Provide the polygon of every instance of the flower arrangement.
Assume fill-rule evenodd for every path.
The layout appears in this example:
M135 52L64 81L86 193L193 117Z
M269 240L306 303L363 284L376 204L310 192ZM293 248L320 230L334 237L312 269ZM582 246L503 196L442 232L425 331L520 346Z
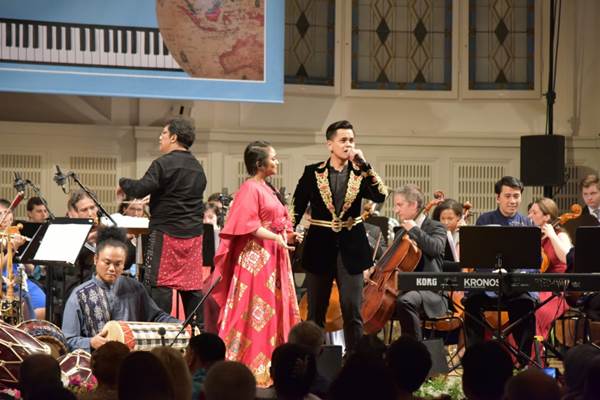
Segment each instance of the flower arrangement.
M460 376L446 376L440 375L427 380L419 389L415 394L418 396L426 398L434 398L446 395L454 400L463 399L464 395L462 389L462 382Z
M77 374L73 374L75 375L70 376L66 388L73 393L77 395L82 393L86 393L94 390L97 386L97 382L94 376L90 376L90 379L82 380L81 376Z
M0 394L4 394L10 396L14 399L20 399L22 398L19 390L18 389L10 388L2 388L4 389L0 389Z

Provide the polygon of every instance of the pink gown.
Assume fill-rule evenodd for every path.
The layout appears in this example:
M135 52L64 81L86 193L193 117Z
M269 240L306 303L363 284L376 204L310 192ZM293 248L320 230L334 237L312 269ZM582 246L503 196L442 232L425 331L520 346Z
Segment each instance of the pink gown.
M288 251L279 246L274 240L267 240L256 238L253 234L260 226L278 234L283 234L292 228L287 209L278 199L273 190L264 183L249 178L240 188L236 194L225 225L220 235L221 239L215 258L215 269L213 277L220 275L222 279L213 292L213 298L220 308L218 331L226 346L226 359L242 362L250 368L255 376L259 386L264 387L271 385L269 371L272 351L281 344L286 342L290 328L300 321Z
M546 339L553 323L555 319L561 316L568 308L566 301L562 293L549 302L537 310L535 314L536 318L536 335L540 336ZM547 237L542 240L542 247L549 260L549 266L546 272L551 273L564 273L567 267L566 264L561 262L555 252L551 242ZM552 292L539 292L539 299L540 303L552 296Z

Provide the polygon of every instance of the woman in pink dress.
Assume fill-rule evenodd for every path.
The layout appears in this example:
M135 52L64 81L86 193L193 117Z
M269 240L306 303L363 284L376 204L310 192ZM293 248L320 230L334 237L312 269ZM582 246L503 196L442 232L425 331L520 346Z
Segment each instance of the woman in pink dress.
M243 362L252 370L259 386L268 386L271 382L269 372L272 350L286 341L290 328L300 321L288 251L288 242L295 239L287 209L279 194L266 178L277 173L278 163L274 149L267 142L253 142L248 145L244 153L246 169L251 177L243 183L236 194L220 237L221 241L215 257L215 269L213 277L221 276L222 280L214 289L213 298L220 308L218 330L227 347L226 359Z
M572 246L571 241L567 233L558 228L554 228L551 223L558 219L559 215L558 207L552 199L546 198L542 198L533 203L529 212L529 218L533 221L535 225L541 228L543 233L541 245L542 249L548 260L548 266L546 270L541 272L556 273L564 273L566 270L566 254ZM565 300L564 296L561 294L555 297L536 311L536 335L540 336L546 339L554 320L562 315L568 307ZM552 292L539 292L539 298L540 304L552 296Z

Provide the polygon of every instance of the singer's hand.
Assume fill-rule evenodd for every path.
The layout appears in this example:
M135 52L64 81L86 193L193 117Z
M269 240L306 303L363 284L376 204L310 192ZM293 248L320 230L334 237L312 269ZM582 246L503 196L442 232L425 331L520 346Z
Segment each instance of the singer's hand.
M354 148L356 149L351 149L349 152L349 159L355 164L359 166L361 166L365 164L366 163L364 155L362 151L363 150L358 149Z

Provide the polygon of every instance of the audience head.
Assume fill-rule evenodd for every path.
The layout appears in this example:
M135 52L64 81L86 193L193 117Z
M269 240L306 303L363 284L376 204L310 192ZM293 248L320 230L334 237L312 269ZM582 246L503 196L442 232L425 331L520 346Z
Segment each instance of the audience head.
M386 346L384 342L379 338L375 335L363 335L358 341L354 350L356 356L366 358L373 358L377 360L383 360L386 352Z
M469 399L474 400L487 399L489 400L502 398L504 387L508 379L512 376L513 368L512 360L507 352L499 342L495 341L487 342L476 344L467 348L462 359L463 373L463 379L462 383L465 396Z
M200 368L209 369L214 363L225 359L226 349L224 342L217 334L206 332L195 336L190 339L185 354L185 359L189 369L193 373Z
M366 358L360 356L350 356L346 361L340 372L331 385L328 398L332 400L365 399L392 400L397 398L398 392L391 375L389 371L385 366L382 361L371 358Z
M98 209L96 205L89 195L82 189L78 189L70 193L67 205L69 210L70 216L77 218L90 218L96 220L98 217Z
M560 400L561 396L560 388L554 379L547 375L539 369L529 368L510 378L506 384L504 395L504 400Z
M210 368L204 382L204 392L206 400L254 400L256 393L256 381L251 371L242 363L231 361L219 361Z
M322 347L325 342L325 334L323 328L322 328L312 321L302 321L294 326L290 331L288 337L288 342L291 343L302 345L308 348L315 357L321 353Z
M600 355L596 355L590 359L589 364L588 370L585 378L583 392L582 400L597 400L600 395Z
M524 189L524 186L522 182L516 178L511 176L505 176L495 183L494 189L496 196L496 201L501 214L507 217L512 217L517 214L519 206L522 200L521 196Z
M122 363L125 358L130 352L129 348L123 343L115 341L109 341L93 352L91 358L91 367L93 375L96 377L99 385L104 385L110 387L116 387L119 370Z
M33 354L24 359L20 366L19 372L20 376L19 386L21 393L23 399L27 400L45 393L62 388L61 375L61 371L57 360L48 355L42 354Z
M407 393L412 393L419 389L427 377L432 365L431 356L426 346L421 342L412 337L402 336L397 340L391 344L386 353L386 363L391 372L397 387L401 391Z
M571 348L566 354L564 360L564 380L568 394L578 395L583 393L586 381L592 360L600 355L600 349L591 344L583 344Z
M32 222L39 222L37 223L45 222L48 218L48 211L41 198L34 196L29 199L27 203L26 209L27 209L28 220Z
M301 399L309 393L309 389L313 382L316 376L316 364L315 357L309 348L298 344L286 343L276 348L272 353L271 374L277 395L281 399Z
M463 212L463 206L454 199L445 199L435 208L432 215L432 219L439 221L446 226L447 230L454 232L458 228L458 224L462 216Z
M191 399L192 395L192 379L181 352L171 347L162 346L152 349L152 353L160 360L167 371L174 389L174 399Z
M162 363L155 355L150 352L142 351L135 351L126 356L122 363L121 367L118 374L118 395L119 399L135 400L174 400L174 389L166 369Z

